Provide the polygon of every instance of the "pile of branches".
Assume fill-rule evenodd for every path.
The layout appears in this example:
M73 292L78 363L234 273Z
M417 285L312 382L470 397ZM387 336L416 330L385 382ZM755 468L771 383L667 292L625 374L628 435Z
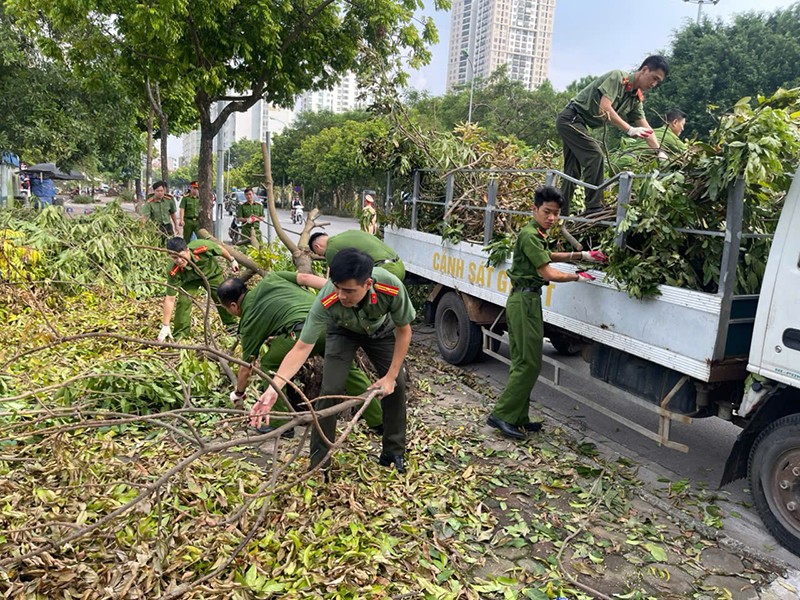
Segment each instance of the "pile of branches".
M621 227L628 232L627 243L621 250L613 245L615 230L607 230L602 237L604 250L611 256L607 274L632 296L641 297L658 294L658 285L665 284L713 293L717 291L724 238L680 233L676 228L725 232L729 188L740 177L744 179L743 233L760 235L773 234L781 212L783 201L798 167L800 152L800 87L789 90L780 90L770 97L744 98L737 103L732 112L723 116L708 143L693 143L662 172L654 171L649 177L635 181L633 198ZM769 236L744 239L735 290L739 294L755 294L759 291L771 245Z
M142 252L141 247L163 247L160 236L151 222L141 223L125 212L116 201L87 214L73 217L66 215L61 207L49 206L37 213L26 211L3 211L0 215L0 279L12 282L45 282L57 293L76 294L88 286L99 287L135 297L151 296L163 290L163 281L168 258L157 252Z

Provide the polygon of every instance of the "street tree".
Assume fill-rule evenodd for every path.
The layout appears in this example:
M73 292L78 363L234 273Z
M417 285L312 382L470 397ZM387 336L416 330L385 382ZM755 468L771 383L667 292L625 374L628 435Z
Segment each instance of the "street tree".
M99 36L113 53L137 61L152 81L165 85L175 81L187 86L200 120L199 176L201 196L201 226L211 225L212 142L229 115L248 109L261 99L279 105L289 105L301 91L329 88L349 69L361 75L379 67L401 84L407 81L406 66L416 67L431 59L427 46L438 38L431 18L418 30L415 14L421 4L416 0L302 0L280 4L263 0L227 0L223 2L195 2L154 0L145 4L119 0L7 0L17 13L28 16L32 29L49 44L59 43L58 32L92 31L92 36ZM448 9L448 0L434 0L435 8Z
M729 111L741 97L770 96L780 87L789 88L800 86L800 3L796 3L788 8L770 13L752 12L738 15L729 23L706 19L700 24L689 24L676 33L668 54L670 72L665 82L648 95L648 118L652 124L659 121L653 115L662 115L670 108L677 107L687 113L687 133L707 137L709 130L715 127L720 114Z

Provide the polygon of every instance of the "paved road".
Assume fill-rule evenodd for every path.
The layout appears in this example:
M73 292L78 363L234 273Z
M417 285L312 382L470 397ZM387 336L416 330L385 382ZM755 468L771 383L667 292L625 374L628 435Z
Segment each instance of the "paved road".
M718 418L697 419L689 425L672 423L670 439L690 446L688 453L661 447L655 442L619 424L607 416L583 405L540 382L533 390L532 415L538 412L558 423L563 423L583 435L604 451L630 459L641 465L639 477L653 488L664 490L667 484L663 480L675 481L687 480L694 491L706 490L708 494L716 496L713 502L724 509L724 532L752 548L774 557L796 569L800 569L800 558L783 549L766 530L754 509L746 480L740 480L717 490L728 454L740 430L737 426ZM600 405L614 409L635 422L652 430L657 430L657 418L653 413L633 405L622 397L562 371L562 383ZM500 390L507 381L508 367L499 361L487 358L483 361L464 367L484 377ZM566 364L577 372L588 376L589 366L580 356L566 357L558 355L550 344L546 342L543 353ZM542 376L553 377L553 367L545 363ZM429 339L435 343L432 332Z
M353 218L330 216L324 215L317 218L318 225L324 225L323 230L332 235L337 234L349 229L357 229L359 226L357 220ZM278 209L278 213L281 227L296 240L303 229L303 225L298 225L292 224L289 210L282 209ZM262 238L272 240L277 239L274 226L261 223ZM223 238L225 242L229 242L228 230L232 221L232 217L226 213L223 217Z

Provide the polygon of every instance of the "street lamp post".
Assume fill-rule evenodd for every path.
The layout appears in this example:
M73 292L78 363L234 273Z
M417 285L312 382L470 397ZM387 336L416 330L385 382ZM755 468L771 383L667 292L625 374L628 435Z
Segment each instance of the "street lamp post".
M462 58L466 59L470 68L470 92L469 96L468 117L468 123L471 123L472 119L473 98L474 92L474 65L469 55L469 52L465 49L461 52Z
M698 5L698 11L696 21L699 26L701 20L702 8L704 4L711 4L715 5L721 0L684 0L682 1L692 3Z

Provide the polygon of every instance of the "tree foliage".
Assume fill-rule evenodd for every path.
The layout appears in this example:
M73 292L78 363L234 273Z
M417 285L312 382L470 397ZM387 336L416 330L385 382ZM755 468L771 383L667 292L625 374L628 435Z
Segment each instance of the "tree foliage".
M719 120L717 116L731 109L743 96L772 95L779 87L790 88L800 85L800 2L791 7L768 14L752 12L738 15L728 24L721 21L704 20L700 25L690 24L676 33L669 52L670 73L665 82L650 94L646 104L650 121L655 114L663 115L668 109L676 106L687 113L687 135L697 134L704 139Z

